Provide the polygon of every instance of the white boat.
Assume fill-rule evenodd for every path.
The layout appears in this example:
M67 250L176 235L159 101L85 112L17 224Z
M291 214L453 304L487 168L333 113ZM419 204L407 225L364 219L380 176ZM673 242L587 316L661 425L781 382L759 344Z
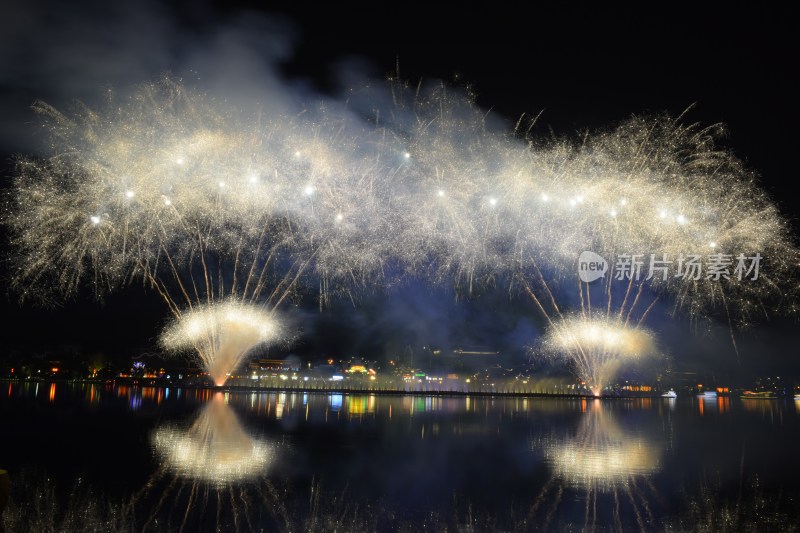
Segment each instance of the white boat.
M800 394L796 394L794 397L795 400L800 400Z
M676 392L672 389L669 390L669 391L662 394L661 397L665 398L669 398L673 399L678 397L677 396Z
M713 399L717 398L717 392L715 391L705 391L701 396L705 399Z

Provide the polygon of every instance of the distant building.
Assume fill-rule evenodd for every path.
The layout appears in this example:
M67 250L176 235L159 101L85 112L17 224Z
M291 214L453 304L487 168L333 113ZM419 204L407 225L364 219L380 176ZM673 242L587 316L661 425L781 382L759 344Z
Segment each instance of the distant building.
M490 347L477 345L464 345L452 347L451 353L451 359L455 359L448 369L458 372L464 372L471 373L479 371L484 371L490 368L494 368L499 366L500 352Z
M467 346L465 347L455 347L452 351L453 355L464 357L465 356L499 356L500 352L484 346Z
M292 357L285 359L257 359L250 362L249 367L251 371L271 371L276 372L280 371L289 372L289 371L296 372L300 370L300 363L299 359Z

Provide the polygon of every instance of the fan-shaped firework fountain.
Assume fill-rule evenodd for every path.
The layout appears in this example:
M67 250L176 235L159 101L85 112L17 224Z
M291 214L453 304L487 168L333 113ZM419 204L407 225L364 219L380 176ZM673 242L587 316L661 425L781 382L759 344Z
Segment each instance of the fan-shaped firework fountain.
M271 314L258 307L234 302L227 302L211 306L200 307L183 314L163 333L162 342L166 349L179 350L191 349L200 356L201 361L216 385L223 385L232 370L237 368L247 353L257 346L280 338L280 327Z
M586 381L595 396L600 396L605 386L617 373L622 366L656 354L656 348L652 334L642 328L632 328L619 324L617 320L591 319L573 317L556 322L545 341L547 347L556 357L565 359L575 365L576 374Z
M134 96L99 113L82 109L69 118L42 104L35 106L45 117L53 139L50 159L22 158L8 220L16 250L15 284L22 294L43 295L50 287L68 295L87 282L100 294L138 278L159 292L180 324L211 313L224 302L262 306L270 313L301 286L318 285L321 305L337 292L349 295L368 281L401 269L419 277L454 280L459 293L507 280L530 297L557 339L564 331L582 327L566 312L577 291L581 321L634 337L658 300L671 298L675 308L697 318L716 308L745 322L762 310L775 307L799 258L784 220L736 158L715 148L716 128L701 129L667 117L631 120L611 132L585 136L580 144L562 140L543 145L492 129L472 102L440 86L415 92L393 84L393 107L367 124L343 111L261 116L191 93L169 80L145 86ZM722 276L678 277L666 267L656 275L610 275L594 286L580 281L575 292L576 258L586 249L610 259L622 253L682 269L690 258L704 272L723 264L729 267ZM220 357L220 349L233 341L219 341L216 320L205 320L211 341L196 346L218 382L238 357ZM576 350L574 343L567 354L582 354L579 363L603 367L609 358L625 359L609 347ZM758 281L734 273L739 259L764 258ZM217 358L231 361L215 368Z

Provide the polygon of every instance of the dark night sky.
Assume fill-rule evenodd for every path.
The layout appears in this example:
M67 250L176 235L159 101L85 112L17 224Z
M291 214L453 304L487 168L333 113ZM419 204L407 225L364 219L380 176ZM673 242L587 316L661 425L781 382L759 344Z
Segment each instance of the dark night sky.
M480 105L512 123L522 114L543 112L534 135L567 135L586 128L608 128L634 114L666 111L675 115L695 103L688 119L704 124L723 122L729 127L728 147L762 176L764 184L790 219L800 214L800 202L793 193L798 136L798 22L791 12L764 8L729 8L717 11L529 8L525 13L491 2L480 8L415 6L401 2L380 10L328 4L322 7L290 3L269 12L246 2L76 2L29 2L14 0L4 3L0 25L0 152L4 182L14 172L9 160L14 153L36 153L41 150L29 106L37 97L61 107L76 97L90 104L101 97L104 86L122 88L171 72L211 91L266 103L270 99L339 98L348 88L395 73L397 64L404 79L442 79L472 86ZM475 342L497 336L512 344L532 341L533 322L520 317L515 303L504 310L497 302L457 306L447 293L413 286L387 300L368 301L365 309L345 313L350 325L328 324L323 331L346 330L351 334L306 340L306 350L372 349L383 332L402 330L426 343L480 328ZM13 293L6 296L2 311L13 316L1 333L5 343L71 343L123 353L151 350L165 311L156 297L133 288L101 305L87 298L52 312L17 306ZM743 367L758 372L784 368L799 374L793 327L775 323L741 339ZM671 338L683 338L669 347L677 358L711 370L728 366L731 350L717 348L728 340L725 331L714 340L673 334L686 328L684 324L665 324ZM425 317L420 326L408 325L408 317Z

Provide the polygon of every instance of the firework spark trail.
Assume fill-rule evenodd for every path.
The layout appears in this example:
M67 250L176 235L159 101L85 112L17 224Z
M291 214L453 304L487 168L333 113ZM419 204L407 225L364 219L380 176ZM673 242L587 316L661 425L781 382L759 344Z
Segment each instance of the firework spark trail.
M711 254L761 254L765 261L758 280L661 278L616 280L610 276L596 288L580 284L581 314L588 320L618 321L617 327L637 329L661 297L695 319L719 308L743 324L778 307L781 297L796 290L792 276L799 259L785 220L737 159L715 145L722 130L684 124L680 117L634 118L613 130L584 136L579 143L561 139L544 144L495 129L469 98L442 85L413 91L395 82L392 86L394 107L370 123L331 107L268 116L248 112L191 91L168 79L143 86L135 96L99 111L80 108L70 117L42 103L35 104L52 139L48 159L21 158L7 217L15 252L14 284L22 296L56 300L88 283L99 296L135 279L156 290L179 322L185 314L235 301L274 309L302 287L319 286L321 306L339 293L351 298L362 287L395 281L403 273L435 281L454 280L457 293L468 295L501 279L518 280L552 324L563 319L561 286L574 287L576 257L588 249L608 259L623 254L677 258L699 253L705 271Z

